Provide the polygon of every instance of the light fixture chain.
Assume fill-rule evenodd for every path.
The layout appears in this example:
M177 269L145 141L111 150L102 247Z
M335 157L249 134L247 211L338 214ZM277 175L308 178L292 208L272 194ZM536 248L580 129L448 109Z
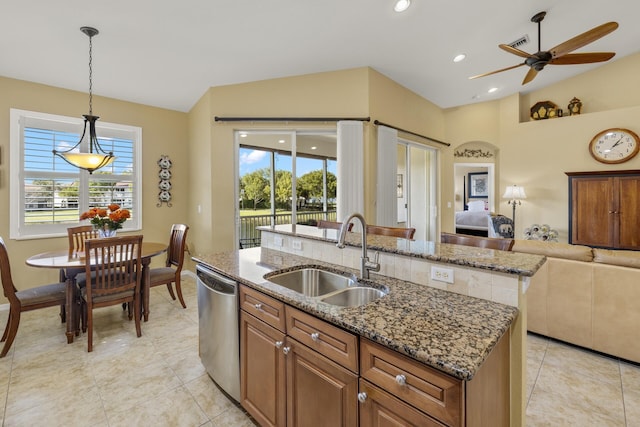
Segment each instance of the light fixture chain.
M89 115L92 115L92 36L90 36L89 39Z

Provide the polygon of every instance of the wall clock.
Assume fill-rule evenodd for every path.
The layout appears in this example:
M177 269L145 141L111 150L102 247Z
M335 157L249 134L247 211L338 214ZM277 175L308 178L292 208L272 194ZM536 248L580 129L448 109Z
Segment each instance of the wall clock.
M589 151L593 158L601 163L612 164L622 163L627 161L634 157L638 152L640 148L640 139L637 134L630 130L619 128L612 128L603 131L594 136L589 145Z

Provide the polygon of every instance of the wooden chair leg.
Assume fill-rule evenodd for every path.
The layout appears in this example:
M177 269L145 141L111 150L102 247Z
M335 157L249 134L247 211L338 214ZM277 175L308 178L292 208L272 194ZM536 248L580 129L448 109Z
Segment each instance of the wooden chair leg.
M6 325L5 328L2 338L0 341L1 342L5 342L10 327L10 323L12 315L12 311L11 307L10 307Z
M86 301L82 300L81 303L81 307L80 305L81 310L82 332L85 333L87 332L87 306Z
M1 353L0 354L0 358L5 357L11 347L17 333L18 328L20 320L20 311L16 312L10 312L10 313L6 330L7 334L5 344Z
M133 319L132 304L133 303L129 302L127 303L128 313L128 319L131 320Z
M170 295L173 300L176 300L176 298L173 291L172 284L171 282L167 283L166 285Z
M182 307L186 309L186 305L182 294L181 285L181 281L179 276L178 276L175 283L176 285L176 292L178 296L178 298L182 306Z
M135 322L137 337L141 337L141 300L139 296L140 295L135 295L134 298L134 314Z
M64 304L63 303L60 307L60 311L61 323L65 323L66 321L66 308Z
M87 306L87 316L88 338L88 352L92 352L93 346L93 324L92 311L92 307L88 307L88 303Z

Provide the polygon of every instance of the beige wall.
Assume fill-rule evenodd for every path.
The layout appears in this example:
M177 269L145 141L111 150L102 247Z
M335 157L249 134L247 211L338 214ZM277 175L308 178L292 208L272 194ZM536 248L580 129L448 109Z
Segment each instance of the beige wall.
M640 169L640 155L623 164L607 165L595 161L588 152L589 141L598 133L606 128L623 127L640 133L640 53L604 65L597 69L526 95L513 95L500 100L445 110L446 140L451 143L453 149L468 141L485 141L499 148L496 163L497 202L496 211L511 217L511 208L501 197L506 186L516 184L524 186L528 198L516 210L516 237L521 237L524 228L534 223L546 223L559 231L561 241L567 241L568 225L568 190L567 171L617 170ZM537 121L528 120L529 108L538 101L550 100L565 110L568 103L575 95L583 102L582 115ZM442 188L443 206L449 201L453 202L453 160L452 151L445 152L442 171L443 184ZM442 208L443 231L453 230L453 209ZM550 65L539 77L554 70Z
M566 240L568 223L566 171L640 169L640 156L620 165L604 165L593 160L586 149L594 134L611 127L625 127L640 133L640 53L607 64L595 70L535 92L451 109L443 110L370 68L361 68L210 88L188 114L99 97L94 98L95 111L105 121L143 127L143 220L145 239L165 241L171 222L190 223L189 247L197 253L234 248L234 173L235 159L233 133L234 129L310 129L333 128L335 123L282 124L213 122L215 116L367 117L451 143L449 149L414 137L410 139L440 148L440 218L442 231L452 231L454 206L453 169L453 151L462 144L470 142L486 143L495 147L497 211L510 216L511 208L499 197L507 185L516 184L525 186L528 198L517 211L517 232L521 237L523 228L533 223L546 223L559 230L561 240ZM8 240L9 230L9 107L79 117L87 109L87 94L38 84L0 77L0 107L4 112L0 117L2 163L0 167L0 233L6 240L11 252L14 277L21 287L57 277L54 271L41 271L24 266L23 260L33 253L56 249L66 244L62 238L19 241ZM374 219L376 126L368 122L365 126L365 202L367 219ZM575 95L583 101L583 115L540 121L527 121L530 106L541 100L550 100L562 107ZM173 208L157 207L157 160L161 154L169 155L173 162Z
M142 127L143 143L142 163L143 167L143 232L145 240L167 242L171 223L187 221L187 202L189 198L189 169L187 151L187 114L102 97L94 96L93 105L95 114L99 115L102 121ZM88 112L88 94L23 81L0 77L0 146L2 161L0 165L0 232L9 250L13 279L19 289L57 280L58 272L53 270L42 270L25 266L24 260L35 253L67 247L66 237L18 241L9 239L9 180L14 172L9 169L9 109L14 108L73 117L80 117ZM158 191L157 161L163 153L172 159L172 207L156 207Z

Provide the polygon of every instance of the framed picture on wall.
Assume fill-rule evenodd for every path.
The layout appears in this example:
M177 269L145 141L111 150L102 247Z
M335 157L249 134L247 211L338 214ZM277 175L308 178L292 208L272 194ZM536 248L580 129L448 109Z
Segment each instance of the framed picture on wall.
M488 172L478 172L476 173L468 173L469 193L469 198L488 198Z

